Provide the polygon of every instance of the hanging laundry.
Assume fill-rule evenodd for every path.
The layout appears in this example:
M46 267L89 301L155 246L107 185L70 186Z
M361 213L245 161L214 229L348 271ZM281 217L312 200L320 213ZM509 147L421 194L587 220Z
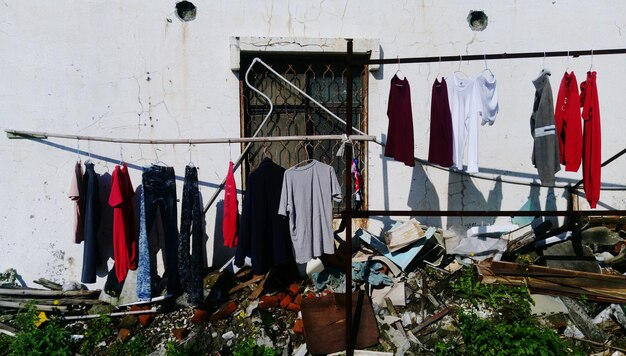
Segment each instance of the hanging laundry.
M387 112L388 119L389 119L385 148L384 157L391 157L398 161L402 162L406 165L412 167L415 165L414 152L414 145L413 122L411 102L410 86L407 78L401 79L395 74L391 81Z
M362 198L361 175L357 159L353 158L351 166L351 173L353 174L354 182L355 209L357 210L361 208L362 202Z
M446 78L453 131L453 162L456 169L463 170L463 159L466 142L468 147L467 151L468 155L467 160L467 172L472 173L478 172L478 115L482 108L482 103L476 87L476 83L474 79L467 79L459 78L455 73Z
M113 249L115 264L115 272L118 281L123 282L129 269L134 270L137 268L138 259L137 242L137 236L133 203L134 192L128 171L127 165L124 163L121 167L117 165L112 173L111 190L108 202L113 209Z
M150 252L151 239L149 234L157 216L157 209L160 209L161 223L163 227L165 244L163 253L167 267L164 274L167 278L167 292L177 296L180 292L180 285L178 269L178 242L176 185L174 168L157 165L153 165L144 169L142 176L143 190L142 209L140 219L139 254L139 260L137 284L137 295L140 300L151 299L153 292L152 288L157 284L152 282L152 273L157 262L152 260Z
M254 275L262 275L268 272L272 266L284 265L294 260L293 253L293 247L289 233L288 220L278 214L285 169L268 158L264 158L255 170L251 172L247 180L246 189L243 200L238 243L234 262L236 266L242 267L246 257L250 257Z
M557 131L559 145L560 159L560 163L565 166L566 171L577 172L580 166L582 157L582 128L580 106L580 100L577 80L573 71L569 73L565 72L561 81L557 98L554 118Z
M84 199L85 199L82 181L83 177L83 172L81 162L77 161L75 165L68 196L74 203L74 220L73 225L74 235L73 239L74 243L79 244L84 240Z
M489 124L490 126L494 124L496 117L499 111L499 105L497 87L497 82L494 74L489 69L486 74L485 71L476 77L476 83L479 97L482 104L481 109L479 112L479 116L481 119L481 125Z
M445 80L438 81L436 78L432 87L431 106L430 129L430 136L428 158L428 162L437 164L443 167L449 167L453 165L453 133L452 120L448 96L448 88Z
M560 170L559 157L559 147L556 132L554 116L554 105L552 92L548 76L551 74L542 70L541 74L532 82L536 89L532 115L530 119L531 134L534 140L532 155L532 162L538 171L541 182L545 185L554 185L555 181L555 173Z
M284 176L278 214L289 217L289 227L297 263L305 263L315 257L319 257L323 254L333 254L335 249L332 222L332 216L333 201L341 202L341 188L339 184L333 167L315 160L303 166L295 166L287 169Z
M237 246L238 240L237 234L239 219L236 185L233 170L233 161L229 162L229 166L226 178L224 190L224 201L223 212L222 227L224 242L224 246L231 248Z
M589 203L591 208L596 208L597 203L600 195L601 173L601 127L599 103L596 81L596 71L588 71L586 81L582 82L580 86L581 87L580 104L582 108L582 117L584 121L583 146L583 156L582 160L583 168L583 182L586 198Z
M185 176L183 188L183 195L181 207L181 224L179 240L178 253L179 270L181 285L184 290L188 292L188 298L190 303L197 305L201 304L204 300L203 287L203 277L202 273L204 268L203 247L202 210L198 185L198 176L196 167L189 165L185 167ZM191 256L190 253L190 235L192 240L191 243Z
M98 259L97 233L99 228L100 222L101 204L99 198L99 187L98 176L94 168L94 164L90 162L85 162L85 171L82 182L83 190L85 194L84 219L84 244L83 261L81 283L96 283L96 271Z

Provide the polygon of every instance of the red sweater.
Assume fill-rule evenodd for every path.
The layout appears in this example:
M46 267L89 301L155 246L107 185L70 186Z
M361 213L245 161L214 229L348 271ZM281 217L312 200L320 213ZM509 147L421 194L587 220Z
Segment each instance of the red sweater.
M224 246L231 248L237 246L238 240L238 207L236 185L233 170L233 161L229 162L229 166L226 178L224 190L225 194L224 196L223 215L222 226L224 242Z
M580 103L583 108L582 113L582 117L584 121L583 148L583 179L586 198L589 203L591 208L595 208L599 199L601 178L601 128L599 104L596 82L596 71L587 73L587 79L580 84L581 90Z
M566 71L563 77L560 86L555 107L555 123L558 135L560 158L560 163L565 166L565 170L575 172L579 169L582 157L582 128L580 108L580 99L578 91L578 85L575 74L572 71L569 75Z
M121 166L116 166L112 174L111 189L109 200L109 204L113 209L113 249L115 264L115 271L118 281L124 281L127 275L128 269L134 270L137 268L138 260L137 232L136 230L133 203L134 192L126 164L125 163Z

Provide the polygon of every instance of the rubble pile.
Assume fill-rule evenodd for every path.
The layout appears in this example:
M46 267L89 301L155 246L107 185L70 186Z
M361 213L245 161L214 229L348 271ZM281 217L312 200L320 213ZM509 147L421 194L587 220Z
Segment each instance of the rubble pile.
M38 316L39 328L46 328L46 320L52 319L69 330L77 344L91 342L88 354L112 354L135 342L147 354L269 354L282 355L331 354L345 350L346 339L345 298L351 294L353 311L353 347L365 354L421 355L426 354L498 354L499 347L522 354L579 354L618 355L626 352L626 275L625 218L598 218L569 221L562 227L553 227L549 221L520 226L510 224L472 227L461 235L433 227L423 226L414 219L396 224L378 236L364 229L355 231L351 256L345 256L341 238L336 255L310 262L307 271L274 268L265 275L253 275L250 268L239 269L230 264L219 270L210 271L204 279L206 299L202 305L188 305L186 294L176 298L167 295L150 301L121 304L117 301L97 299L101 291L74 290L44 279L37 280L45 289L21 288L16 270L0 274L0 332L5 340L19 337L18 311L25 306L43 313ZM106 320L100 339L93 336L96 320ZM351 257L350 286L346 288L345 261Z

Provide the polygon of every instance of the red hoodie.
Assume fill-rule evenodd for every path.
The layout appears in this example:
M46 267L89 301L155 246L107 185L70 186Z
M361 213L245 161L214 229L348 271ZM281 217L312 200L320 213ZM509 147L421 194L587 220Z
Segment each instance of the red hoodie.
M558 135L560 158L560 163L565 166L565 170L575 172L579 169L582 157L582 128L580 108L580 100L577 80L573 71L569 74L566 72L563 77L560 86L555 107L555 123Z
M586 198L589 203L591 208L595 208L600 196L601 170L601 128L599 104L596 82L596 72L587 72L587 80L582 82L580 86L581 87L580 104L583 108L582 113L582 117L584 121L583 148L583 181Z

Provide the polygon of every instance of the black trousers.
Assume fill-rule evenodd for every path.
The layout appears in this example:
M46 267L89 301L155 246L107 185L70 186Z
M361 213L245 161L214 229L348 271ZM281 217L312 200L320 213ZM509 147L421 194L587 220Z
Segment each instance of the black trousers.
M203 234L201 217L202 213L200 196L198 188L198 182L197 169L192 166L187 166L185 172L185 177L183 189L181 220L181 226L179 238L178 256L179 262L178 266L182 288L189 293L189 302L193 304L200 304L204 301L203 286L203 268L204 266L202 246ZM190 253L190 234L192 239L191 244L191 256Z
M84 247L81 283L96 283L96 272L98 261L97 236L100 220L100 208L98 176L94 169L94 163L85 163L85 171L82 182L85 195L84 206Z
M154 222L157 210L159 207L164 233L164 238L165 244L163 254L165 257L165 275L167 278L167 289L168 293L176 295L180 294L180 286L178 270L178 257L177 253L178 245L177 213L176 190L174 167L153 166L145 169L142 176L145 210L146 232L149 233ZM151 260L151 265L155 262Z

